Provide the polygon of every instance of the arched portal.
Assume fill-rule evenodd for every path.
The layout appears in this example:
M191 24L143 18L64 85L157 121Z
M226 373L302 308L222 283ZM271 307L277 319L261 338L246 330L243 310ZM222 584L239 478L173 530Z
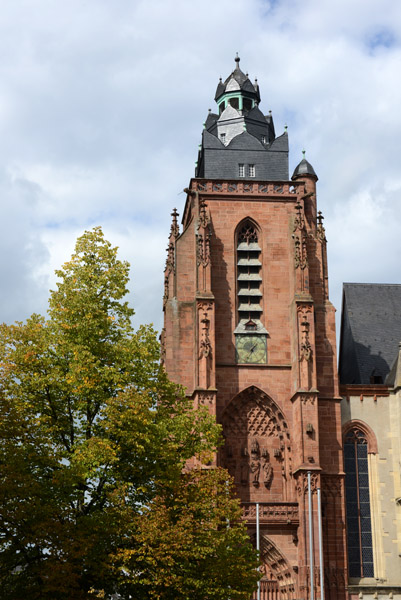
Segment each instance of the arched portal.
M294 600L296 597L296 587L291 567L286 559L273 542L267 536L262 535L260 542L260 554L262 561L262 567L264 574L260 582L260 600ZM257 596L256 591L252 600L256 600ZM256 541L254 535L253 540Z
M243 502L254 501L261 495L258 491L264 490L263 497L264 501L277 502L290 500L289 495L291 472L291 448L290 437L287 422L282 412L274 401L266 394L255 386L250 386L235 397L227 407L222 418L223 433L225 440L225 446L222 453L222 463L234 478L239 496Z

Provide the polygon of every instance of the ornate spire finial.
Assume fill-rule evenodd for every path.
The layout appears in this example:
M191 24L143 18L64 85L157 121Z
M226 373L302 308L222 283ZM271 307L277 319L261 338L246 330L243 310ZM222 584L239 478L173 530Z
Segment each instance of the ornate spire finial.
M323 225L323 220L324 218L321 211L318 211L317 220L317 237L321 242L325 242L326 240L325 233L325 229Z
M288 129L288 125L286 123L284 127L285 131L286 133Z
M303 159L305 159L305 156L306 152L304 148L302 151Z
M240 59L238 55L238 51L236 54L235 61L237 64L238 69L239 67L239 65Z
M171 229L171 233L174 237L178 237L179 233L179 227L178 223L177 218L179 215L176 208L174 208L172 214L171 212L172 220Z

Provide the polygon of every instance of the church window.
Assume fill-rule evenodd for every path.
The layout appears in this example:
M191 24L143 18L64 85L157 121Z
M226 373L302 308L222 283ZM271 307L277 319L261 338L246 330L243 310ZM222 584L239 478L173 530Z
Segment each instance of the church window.
M368 443L366 435L359 427L354 427L346 433L344 443L344 461L346 497L347 529L349 564L349 576L357 578L364 577L374 577L372 534L368 463Z
M238 292L238 321L243 324L243 328L250 331L255 330L259 321L262 310L261 303L262 294L261 289L261 281L262 283L261 270L262 264L260 260L261 256L261 250L258 239L258 231L255 225L252 221L248 220L244 222L239 231L237 239L237 276L238 284L237 288Z
M253 164L249 164L248 167L248 173L249 177L255 177L256 174L255 169L255 165Z
M238 173L239 177L245 177L245 165L241 163L238 166Z

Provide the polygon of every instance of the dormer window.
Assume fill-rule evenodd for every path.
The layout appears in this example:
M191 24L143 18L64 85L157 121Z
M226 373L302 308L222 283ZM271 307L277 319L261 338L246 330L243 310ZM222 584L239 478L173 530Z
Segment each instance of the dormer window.
M226 133L221 133L220 135L220 139L223 144L225 145L226 139Z
M255 165L253 164L249 164L248 167L248 176L251 177L255 177L256 173L255 169Z
M263 144L267 144L267 139L266 135L262 135L261 137L261 141Z
M245 177L245 165L241 163L238 166L238 173L239 177Z

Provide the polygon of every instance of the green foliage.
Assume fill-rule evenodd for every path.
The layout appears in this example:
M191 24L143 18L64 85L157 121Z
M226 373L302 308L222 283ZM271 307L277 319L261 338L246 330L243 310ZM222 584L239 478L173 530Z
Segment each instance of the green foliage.
M49 319L34 315L24 323L0 327L0 596L12 600L75 600L111 597L116 591L121 599L186 598L228 598L248 598L257 578L255 557L239 519L239 508L227 486L227 474L219 470L182 474L186 461L196 454L215 450L221 432L207 413L194 410L180 389L169 381L159 362L159 347L152 327L131 328L132 311L124 300L129 272L128 264L118 260L117 251L104 238L99 227L79 237L73 257L57 272L60 282L49 298Z

